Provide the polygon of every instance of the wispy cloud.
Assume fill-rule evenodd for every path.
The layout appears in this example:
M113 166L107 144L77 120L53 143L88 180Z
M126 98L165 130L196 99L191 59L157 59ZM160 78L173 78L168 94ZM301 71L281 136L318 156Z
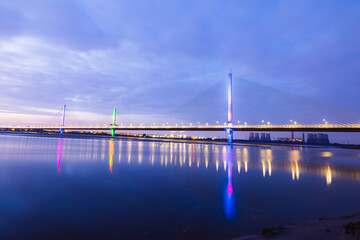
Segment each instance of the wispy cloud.
M356 1L209 1L202 0L190 1L99 1L61 1L35 1L13 0L0 2L0 108L28 114L39 113L39 109L59 109L65 102L75 111L91 112L105 116L116 106L122 114L157 115L168 112L190 99L220 80L225 79L228 69L232 67L234 74L270 86L359 111L358 101L360 50L360 31L356 24L360 21L360 4Z

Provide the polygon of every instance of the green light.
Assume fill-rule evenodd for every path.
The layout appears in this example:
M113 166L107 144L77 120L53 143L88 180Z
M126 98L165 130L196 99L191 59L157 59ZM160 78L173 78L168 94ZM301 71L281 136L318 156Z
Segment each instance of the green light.
M116 124L116 108L114 108L113 113L113 126L117 125Z

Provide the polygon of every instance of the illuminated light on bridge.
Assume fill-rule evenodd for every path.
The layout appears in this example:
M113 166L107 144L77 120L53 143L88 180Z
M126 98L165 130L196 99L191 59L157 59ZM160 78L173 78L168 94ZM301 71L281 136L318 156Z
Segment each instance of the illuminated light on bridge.
M233 116L232 99L232 74L230 69L230 73L228 75L228 127L230 127L226 129L228 138L228 143L233 143L233 129L231 128L233 125Z
M63 128L65 124L65 116L66 108L66 104L63 105L62 122L61 125ZM64 129L62 128L60 128L60 134L63 134L64 133Z
M117 126L116 123L116 108L114 108L113 113L113 123L110 125L114 127ZM110 135L115 136L115 129L113 128L111 129L112 133L112 134Z

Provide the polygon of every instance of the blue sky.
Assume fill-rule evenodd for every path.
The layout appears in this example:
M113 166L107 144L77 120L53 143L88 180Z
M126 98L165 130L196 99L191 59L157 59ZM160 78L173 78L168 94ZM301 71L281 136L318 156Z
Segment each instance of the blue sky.
M120 113L136 120L155 118L172 111L220 81L225 79L230 66L234 74L234 79L241 78L308 98L355 112L360 112L358 90L360 86L360 5L359 1L296 1L208 1L204 0L160 1L85 0L81 1L48 0L38 1L0 0L0 114L2 122L25 123L41 122L57 113L65 102L77 114L95 121L111 114L112 108L117 107ZM353 123L360 119L348 119ZM260 119L246 119L255 122Z

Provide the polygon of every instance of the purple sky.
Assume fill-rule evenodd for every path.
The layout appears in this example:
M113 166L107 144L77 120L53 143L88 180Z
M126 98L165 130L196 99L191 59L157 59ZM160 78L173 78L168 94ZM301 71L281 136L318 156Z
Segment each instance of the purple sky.
M111 116L112 108L117 106L119 113L137 121L156 118L177 109L221 80L225 81L228 70L232 68L235 80L241 78L262 85L268 86L331 106L359 113L360 65L360 1L296 1L209 1L205 0L179 1L153 1L89 0L79 1L49 0L37 1L1 0L0 5L0 111L1 123L24 123L47 122L65 103L79 116L95 121ZM287 110L277 109L277 116L288 121ZM261 117L251 115L252 119L239 119L257 123ZM349 122L358 122L360 119L348 119Z

